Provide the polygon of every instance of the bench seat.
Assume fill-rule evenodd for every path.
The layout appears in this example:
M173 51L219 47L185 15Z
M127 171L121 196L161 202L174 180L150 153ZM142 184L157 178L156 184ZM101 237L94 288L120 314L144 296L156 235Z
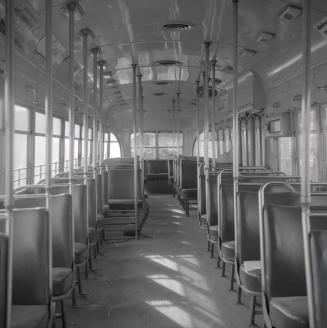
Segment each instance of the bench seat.
M11 328L45 328L48 326L49 314L47 305L13 305L11 313L12 315L11 324Z
M234 261L235 253L235 241L230 241L222 243L221 248L221 254L224 260L230 261Z
M86 244L80 243L75 243L75 261L77 264L82 263L87 259L88 249Z
M58 267L54 267L52 270L53 278L52 276L53 286L53 295L55 296L59 296L64 295L69 291L73 284L74 277L73 272L71 268Z
M197 199L197 189L195 188L188 188L186 189L182 189L181 192L181 197L184 199L193 200Z
M134 199L112 199L108 201L109 206L109 210L134 210ZM143 202L142 200L138 200L138 207L141 208L143 204Z
M308 311L307 296L294 296L292 297L275 297L271 298L270 303L270 316L273 326L280 328L309 328L308 317Z
M261 291L261 269L259 269L247 270L243 262L240 267L240 278L242 286L243 286L248 290L255 293L255 292L260 293ZM250 262L252 261L247 261Z
M218 225L214 225L216 226L210 226L209 229L209 240L212 241L218 241Z

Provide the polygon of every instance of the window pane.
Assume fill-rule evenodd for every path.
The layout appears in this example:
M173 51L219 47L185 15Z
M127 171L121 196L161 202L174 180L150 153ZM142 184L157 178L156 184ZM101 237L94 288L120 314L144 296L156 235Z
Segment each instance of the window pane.
M292 175L292 138L290 137L282 137L278 139L279 149L279 170L285 173L285 174Z
M60 136L61 134L61 119L55 118L54 116L53 121L53 135L57 135Z
M116 134L110 133L110 141L114 141L118 142L118 140L116 136L114 135Z
M108 133L104 133L104 141L109 141L109 134Z
M176 147L175 149L173 148L159 148L159 158L162 159L167 159L172 157L174 153L174 149L176 152ZM182 149L180 147L180 154L182 153ZM196 156L196 153L195 154Z
M104 159L108 158L108 143L106 140L103 144L104 149L103 150L103 155Z
M114 158L121 157L121 150L118 142L111 142L110 145L110 158Z
M35 131L36 133L45 134L46 128L46 124L45 115L41 113L36 112L35 115Z
M75 129L74 134L75 132L75 138L78 138L79 140L80 136L80 125L79 124L75 124Z
M88 139L91 140L93 139L93 131L90 127L88 130Z
M14 129L17 130L21 131L25 131L27 132L29 128L29 110L26 108L19 106L16 105L14 106L15 112Z
M69 122L67 121L65 121L65 136L68 137L69 137L69 129L70 125L69 127Z
M22 168L26 168L27 166L27 135L14 133L14 169Z
M34 165L36 166L45 164L46 152L46 138L43 136L35 136L35 160Z
M64 155L64 159L65 161L69 160L69 139L66 138L65 141L65 146Z
M53 137L52 142L52 163L59 162L60 156L60 138L58 137Z
M173 147L174 145L173 140L174 142L174 134L172 133L159 133L158 136L158 143L159 147Z

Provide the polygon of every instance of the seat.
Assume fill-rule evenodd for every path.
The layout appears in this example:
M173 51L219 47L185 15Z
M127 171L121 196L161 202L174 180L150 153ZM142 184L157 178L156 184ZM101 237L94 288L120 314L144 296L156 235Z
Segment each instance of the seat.
M271 298L270 303L270 316L273 323L275 327L280 328L309 328L308 319L308 311L307 296L297 296L295 297L275 297Z
M168 180L168 173L158 173L157 175L157 179L160 180Z
M82 243L76 243L75 241L75 260L76 264L79 264L85 262L87 259L88 253L88 249L86 244Z
M240 273L240 280L242 281L242 285L244 288L252 293L260 293L261 291L261 269L259 268L251 269L247 269L247 262L244 262L240 267L239 271ZM248 263L254 262L256 261L248 261Z
M73 278L74 280L73 272L70 268L58 267L54 267L52 270L53 290L53 294L54 296L58 296L66 294L71 288L73 284Z
M183 189L181 190L181 194L182 198L187 199L191 200L190 199L194 200L197 199L197 189L195 188L186 188L188 189Z
M218 225L214 226L210 226L209 229L209 239L210 241L214 241L214 242L218 241Z
M109 209L112 210L119 210L123 211L128 210L133 210L134 208L134 199L109 199ZM138 200L138 206L142 208L143 202L142 200Z
M11 313L12 318L11 319L11 328L46 328L48 323L49 317L49 313L47 305L13 305Z
M88 227L88 233L89 243L94 244L92 243L96 243L97 239L97 237L96 228L92 227Z
M229 262L232 263L234 262L235 250L235 241L233 240L234 241L230 241L222 243L221 248L221 255L224 259L224 260Z

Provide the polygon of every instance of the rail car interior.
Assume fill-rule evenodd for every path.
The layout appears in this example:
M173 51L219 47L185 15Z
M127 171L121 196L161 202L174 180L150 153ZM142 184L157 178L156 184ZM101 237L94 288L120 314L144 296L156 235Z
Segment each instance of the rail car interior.
M238 328L252 326L264 328L327 328L327 0L0 0L0 328L129 328Z

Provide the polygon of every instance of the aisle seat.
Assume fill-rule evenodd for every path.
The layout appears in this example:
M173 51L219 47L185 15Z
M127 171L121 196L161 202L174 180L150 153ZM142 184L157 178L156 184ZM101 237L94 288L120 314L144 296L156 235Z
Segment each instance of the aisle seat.
M0 234L0 327L5 327L6 309L6 296L7 276L7 262L8 238L5 234L1 233Z
M224 261L232 263L234 261L235 253L235 242L233 239L232 241L228 241L221 244L220 254Z
M270 304L270 314L271 320L275 327L296 328L309 328L308 317L308 305L306 296L294 296L292 297L275 297L271 299Z
M13 230L15 234L13 241L13 272L12 295L12 318L11 327L16 328L46 328L50 320L50 311L49 276L50 271L49 254L49 220L48 213L45 208L25 208L23 209L13 209Z
M53 295L56 296L60 296L65 294L72 288L74 281L74 277L73 272L71 268L63 267L53 267L52 269L53 281Z
M13 305L12 307L11 314L12 318L11 323L11 328L46 328L48 324L49 318L49 311L47 305Z

